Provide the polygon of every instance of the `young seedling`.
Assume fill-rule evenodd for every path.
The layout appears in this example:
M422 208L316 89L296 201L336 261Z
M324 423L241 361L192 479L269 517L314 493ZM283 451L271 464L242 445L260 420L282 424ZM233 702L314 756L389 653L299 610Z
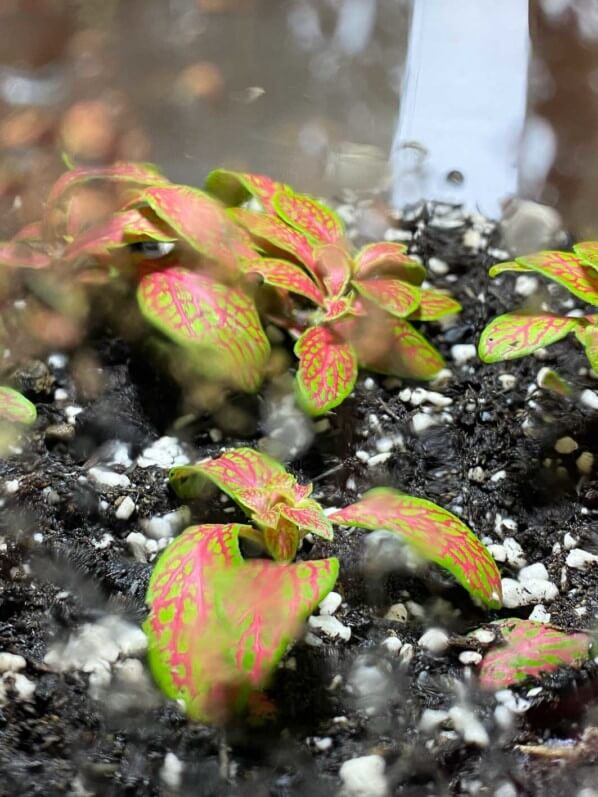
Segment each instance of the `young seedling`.
M598 373L598 315L590 314L579 317L562 316L546 312L539 313L533 312L517 311L504 314L496 318L482 332L478 348L479 356L484 362L491 363L522 357L538 349L552 344L573 333L584 349L592 369ZM573 253L554 251L546 251L518 258L514 261L495 265L489 271L491 278L508 271L522 272L536 272L562 285L573 295L587 304L598 306L598 241L575 244Z
M332 210L311 197L294 192L290 187L263 176L217 170L208 176L205 188L228 205L237 205L253 196L262 204L262 211L231 207L230 216L248 232L264 257L243 263L244 273L257 275L283 297L283 315L273 314L270 320L288 329L298 337L294 350L299 360L297 383L301 403L310 414L319 415L340 404L354 388L359 366L382 373L414 379L431 379L444 365L441 355L411 324L409 320L430 321L460 311L459 303L443 292L420 287L426 274L423 266L407 256L405 245L387 242L371 244L355 252L346 237L342 221ZM303 300L315 305L315 309L305 311ZM289 303L287 293L301 299Z
M514 685L519 685L531 678L538 678L545 673L553 672L564 666L578 667L588 659L591 641L590 637L583 633L567 633L548 625L528 620L510 618L496 623L504 641L485 655L481 663L479 674L481 686L486 689L495 690Z
M241 448L228 451L215 459L211 459L189 466L176 467L170 471L170 483L179 497L187 500L201 495L207 479L232 498L248 516L258 529L246 526L241 529L241 536L248 537L261 544L276 561L288 562L294 559L301 539L309 532L328 540L333 540L332 526L319 503L309 497L312 491L312 484L301 484L278 462L266 455L248 448Z
M243 710L254 692L263 688L289 645L299 635L302 624L334 586L338 573L338 562L335 558L291 564L282 564L260 559L244 561L239 550L238 539L246 527L236 524L195 526L188 528L164 551L153 570L146 599L151 611L144 625L148 638L148 660L155 679L168 698L182 701L189 718L202 722L223 723L232 713Z

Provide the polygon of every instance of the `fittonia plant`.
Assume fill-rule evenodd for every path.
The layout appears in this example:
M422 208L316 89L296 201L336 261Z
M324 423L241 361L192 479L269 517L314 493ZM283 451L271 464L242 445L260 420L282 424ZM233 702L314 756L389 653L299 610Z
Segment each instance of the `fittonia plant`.
M549 345L573 333L583 347L593 370L598 372L598 315L590 314L579 317L563 316L545 312L514 311L497 317L482 332L478 349L480 358L484 361L490 363L522 357L538 349ZM584 242L573 246L574 252L547 251L519 258L514 261L495 265L489 271L491 278L509 271L522 272L536 272L560 284L576 297L589 305L598 306L598 242Z
M19 392L7 386L0 386L0 423L30 425L35 422L37 415L35 405Z
M555 671L564 666L578 667L589 658L591 639L586 633L567 633L552 626L528 620L512 618L499 621L496 625L502 634L503 642L492 649L485 655L482 661L479 674L481 687L488 689L497 689L520 684L533 677L538 678L543 674Z
M302 405L312 414L318 415L340 404L352 390L360 366L382 373L417 379L431 379L444 365L441 355L412 325L410 321L431 321L459 311L461 306L449 296L439 291L420 287L426 274L423 266L407 256L405 245L387 242L371 244L355 252L347 239L342 221L333 211L311 197L294 192L289 186L262 176L217 170L208 177L205 188L228 205L235 206L254 196L261 203L262 211L231 207L230 216L248 231L264 257L244 265L245 272L256 274L287 298L270 320L293 332L298 338L294 350L299 359L297 382ZM288 302L287 292L308 302L312 307Z
M250 518L257 528L244 526L241 535L257 541L278 561L289 561L294 557L300 540L309 532L328 540L332 539L332 524L360 527L367 530L384 529L396 533L425 559L447 569L475 600L487 607L498 608L501 603L501 580L493 557L471 530L456 516L434 503L404 494L389 488L377 488L366 493L360 501L326 516L318 502L311 498L312 486L299 484L279 463L262 453L246 448L228 450L218 458L206 460L195 465L175 467L170 474L171 485L180 497L187 500L201 495L207 481L211 481L230 496Z

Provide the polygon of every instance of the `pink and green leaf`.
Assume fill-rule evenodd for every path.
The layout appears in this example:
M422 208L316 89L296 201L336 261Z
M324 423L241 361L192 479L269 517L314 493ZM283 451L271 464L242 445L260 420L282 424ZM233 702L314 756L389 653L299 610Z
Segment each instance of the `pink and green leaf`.
M243 266L244 272L248 274L258 274L263 280L268 285L303 296L319 306L323 305L325 296L312 279L302 268L289 262L272 258L260 258L256 260L247 261Z
M380 328L374 323L371 334L367 334L367 326L363 331L358 326L351 339L357 349L360 365L376 372L408 379L430 380L446 365L439 351L405 319L393 318L390 324L381 323Z
M406 282L391 278L377 278L364 280L353 280L352 285L361 295L394 316L401 318L408 316L416 310L421 300L421 292L419 288Z
M143 191L138 200L148 204L152 209L179 237L200 254L226 268L227 274L235 276L239 271L241 258L251 259L257 256L246 233L229 218L223 206L206 193L187 186L173 185L149 187Z
M317 316L319 322L324 323L328 323L343 318L348 315L353 316L362 314L356 305L354 293L351 291L345 295L328 298L324 301L323 312Z
M245 228L252 237L257 246L269 254L277 255L283 253L290 255L301 264L317 279L316 266L315 248L311 241L301 232L292 228L273 215L249 210L244 208L234 208L229 210L228 214L233 221Z
M598 326L595 323L584 326L579 326L575 331L575 335L584 348L585 353L592 369L596 373L598 373Z
M111 166L105 167L79 167L66 172L55 183L47 199L47 205L49 209L64 197L66 193L76 186L94 180L102 180L112 182L129 184L133 186L143 186L168 183L167 178L160 174L155 167L149 164L129 162L118 162Z
M338 297L343 293L347 286L351 277L352 266L352 262L349 254L344 247L333 244L329 244L318 247L315 253L316 257L315 269L317 275L323 283L326 288L328 295L332 297Z
M336 243L342 241L345 233L343 223L336 213L312 197L287 190L276 192L272 198L272 206L277 214L290 226L304 233L315 243Z
M0 422L30 425L36 421L37 414L35 405L19 392L7 386L0 386Z
M570 383L552 369L546 367L539 370L537 378L537 383L542 388L563 396L569 396L573 394L573 388Z
M298 526L302 533L302 537L306 533L310 532L328 541L333 540L333 533L332 524L324 514L322 507L318 502L312 499L306 499L296 506L281 505L279 509L281 515Z
M342 339L328 326L315 326L305 331L297 341L294 348L295 353L299 359L299 367L297 375L297 382L300 402L306 411L312 415L321 415L339 404L352 392L357 376L357 359L353 346Z
M433 321L449 315L455 314L460 312L462 308L459 302L449 295L443 292L432 289L421 289L420 294L420 302L416 310L411 314L410 319L421 321Z
M52 258L45 252L32 246L28 240L25 239L15 240L0 243L0 267L12 268L37 269L49 268L52 264Z
M497 623L505 643L486 653L480 668L480 684L484 689L495 690L522 683L531 678L538 678L545 673L553 672L562 667L579 667L589 657L590 637L583 633L566 633L551 626L528 620L510 618Z
M481 360L490 363L522 357L540 348L558 341L583 324L582 319L546 314L529 314L522 312L514 312L502 315L494 319L482 332L478 346L478 353Z
M276 525L272 524L264 527L262 533L265 546L268 552L276 562L289 562L293 561L297 553L301 537L298 529L296 525L278 516L278 521Z
M227 451L215 458L206 460L195 465L197 470L235 500L241 500L242 491L254 491L245 493L246 499L242 503L255 511L259 509L252 502L251 496L257 497L256 491L267 491L273 484L279 484L282 476L284 484L288 487L289 480L293 480L292 476L286 472L283 465L268 455L250 448L243 447Z
M593 305L598 305L598 273L596 269L584 262L580 256L571 253L556 251L545 251L523 257L516 259L517 264L543 275L562 285L574 295L586 302Z
M495 264L490 268L488 273L491 278L494 278L504 273L513 272L517 272L528 273L533 271L532 268L515 261L508 261Z
M502 600L502 589L500 576L493 558L487 549L476 536L458 517L430 501L406 495L390 488L377 488L367 492L360 501L330 515L329 519L334 523L373 530L382 529L397 533L425 559L447 569L475 600L490 608L499 608Z
M140 309L145 318L166 336L185 349L195 368L207 377L233 385L247 392L258 390L270 353L270 345L264 332L253 299L241 290L218 282L209 276L174 267L147 274L140 279L137 295Z
M191 720L222 723L233 711L244 708L252 690L262 688L309 615L334 586L338 572L338 561L332 559L289 565L276 564L265 560L243 561L238 548L238 537L246 528L237 524L191 527L176 539L160 557L152 575L147 595L150 613L144 627L148 637L148 659L155 679L168 698L182 701Z
M360 250L355 258L355 276L361 279L379 276L390 276L416 286L421 285L426 275L425 267L420 263L412 259L406 254L407 246L403 244L392 242L380 242L367 245Z
M573 247L574 252L587 264L593 268L598 270L598 241L585 241L575 244Z
M272 198L276 192L289 190L285 184L273 180L265 175L237 172L221 169L216 169L209 174L204 185L205 190L217 198L228 207L235 207L242 204L251 197L257 198L266 212L274 212L272 206Z

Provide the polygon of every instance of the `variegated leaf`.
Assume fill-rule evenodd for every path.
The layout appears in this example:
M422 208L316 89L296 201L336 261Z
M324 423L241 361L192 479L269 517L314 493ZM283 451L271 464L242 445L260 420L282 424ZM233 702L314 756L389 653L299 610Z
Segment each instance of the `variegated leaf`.
M493 278L501 274L511 272L533 272L532 268L515 261L508 261L495 264L489 270L489 276Z
M573 247L574 252L587 264L596 269L598 269L598 241L585 241L575 244Z
M107 256L113 249L125 247L134 241L147 239L156 241L171 242L177 240L171 230L162 222L156 218L152 220L148 215L135 208L120 213L116 213L106 221L90 228L76 238L66 249L63 255L64 259L71 260L82 256L95 257Z
M243 291L220 283L208 276L175 267L147 274L141 278L137 292L139 306L146 319L169 338L186 349L186 355L198 371L210 378L232 384L245 391L252 392L259 388L270 353L270 345L264 332L253 300Z
M480 668L480 685L486 689L497 690L513 685L518 685L532 677L539 678L543 673L553 672L561 667L579 667L589 656L590 637L583 633L567 633L551 626L528 620L510 618L497 623L505 643L493 649L485 655Z
M414 312L420 303L421 293L419 288L406 282L391 278L376 278L364 280L353 280L352 285L360 294L392 315L400 318L408 316Z
M598 325L594 323L583 326L579 326L575 331L576 336L584 348L587 357L593 372L598 373Z
M286 479L293 479L285 470L283 465L268 455L247 447L242 447L227 451L215 458L198 463L195 468L235 500L241 490L267 489L272 483L276 483L282 475Z
M315 247L304 234L290 227L274 215L252 211L244 208L233 208L228 211L229 216L248 231L257 245L268 254L285 254L290 255L305 267L317 281Z
M31 425L36 421L37 414L35 405L19 392L7 386L0 386L0 422L17 423L15 424Z
M284 518L278 517L278 521L276 525L271 524L264 527L262 531L265 547L268 552L276 562L283 562L287 563L293 561L297 553L301 537L298 527L293 523L288 521Z
M318 321L322 323L328 323L348 316L359 315L361 314L355 303L355 294L351 291L346 294L347 295L328 298L325 299L323 311L319 316L316 316Z
M15 240L0 243L0 267L12 268L39 269L49 268L52 264L52 258L45 252L37 248L29 241L24 239L20 240Z
M571 253L556 251L544 251L536 254L522 257L516 259L517 264L537 272L549 278L562 285L574 295L586 302L593 305L598 305L598 274L595 268L587 264L577 255Z
M190 527L170 545L159 559L151 578L147 596L150 614L144 626L148 637L148 657L155 679L168 697L183 701L190 719L207 722L222 722L235 710L243 708L252 690L262 688L309 615L333 587L338 573L338 562L334 559L283 565L261 560L243 561L238 550L238 537L245 527L236 524Z
M49 209L65 196L74 186L93 180L102 180L119 183L127 183L133 186L142 186L168 183L167 178L160 174L155 167L149 164L128 162L118 162L111 166L105 167L79 167L66 172L55 183L47 199L47 205Z
M352 264L350 256L344 247L332 244L317 247L316 254L316 263L315 268L317 274L325 286L327 292L330 297L338 297L343 293L347 286L351 277Z
M303 232L312 240L317 243L336 243L342 241L344 234L344 227L340 218L330 209L312 197L287 190L276 192L272 198L272 205L276 213L290 226Z
M391 323L373 324L371 334L368 334L366 317L365 328L358 327L351 339L357 351L360 365L379 373L410 379L427 380L431 379L446 365L439 351L405 319L393 318Z
M324 294L311 278L302 268L289 262L272 258L261 258L250 261L243 265L244 272L250 274L258 274L263 280L267 284L280 289L301 295L320 306L324 303Z
M210 196L198 190L187 186L170 185L149 188L143 191L140 199L148 204L157 215L183 240L202 255L225 267L229 275L236 275L239 271L241 258L255 259L257 255L251 246L249 238L245 232L231 221L222 205Z
M422 283L426 275L425 267L420 263L412 259L406 254L407 246L403 244L392 242L380 242L367 245L360 250L355 258L355 276L362 279L378 276L391 276L402 281L418 286Z
M499 608L502 600L501 577L491 554L475 535L458 517L430 501L406 495L390 488L377 488L367 492L360 501L330 515L329 519L334 523L350 526L356 526L370 530L384 529L398 534L424 558L447 569L454 577L477 601L491 608Z
M297 381L300 403L312 415L320 415L340 404L352 392L357 376L357 359L353 346L343 340L328 326L318 326L307 329L297 341L294 348L295 353L299 359L299 367L297 375Z
M322 507L318 502L312 499L302 500L297 506L282 505L280 508L280 513L291 522L297 525L304 534L310 532L315 534L326 540L331 541L333 538L333 533L332 524L324 514Z
M427 321L433 321L448 315L459 313L462 308L460 303L451 296L438 290L430 289L420 289L420 302L417 308L410 316L410 320Z
M257 198L266 212L274 212L271 202L273 196L276 192L290 190L285 184L275 181L265 175L237 172L221 169L216 169L209 174L204 185L205 190L217 198L228 207L235 207L242 204L251 196Z
M482 332L478 346L478 353L482 361L490 363L522 357L538 349L549 345L561 339L581 325L582 321L578 318L565 317L548 314L529 314L521 312L515 312L502 315L494 319Z

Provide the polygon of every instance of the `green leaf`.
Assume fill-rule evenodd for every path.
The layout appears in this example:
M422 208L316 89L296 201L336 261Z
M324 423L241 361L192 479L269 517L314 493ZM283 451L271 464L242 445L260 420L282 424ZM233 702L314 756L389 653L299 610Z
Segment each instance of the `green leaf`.
M478 353L481 360L487 363L492 363L522 357L538 349L549 345L563 338L582 324L581 319L547 314L530 314L523 312L514 312L502 315L494 319L482 332L478 346Z
M545 367L538 372L537 379L538 385L542 388L563 396L569 396L573 394L573 387L562 377L558 373L552 369Z
M412 259L406 254L407 246L403 244L392 242L380 242L366 245L360 250L355 258L355 275L360 279L381 276L391 276L402 281L417 286L421 285L426 275L426 269L422 264Z
M247 392L253 392L259 388L270 353L269 342L264 332L253 300L241 290L218 282L209 276L175 267L147 274L141 278L136 296L143 316L165 335L183 348L197 370L208 378L233 385Z
M333 244L341 241L344 237L344 227L340 218L329 208L312 197L287 190L276 192L272 198L272 205L276 213L290 226L304 233L315 243L328 243Z
M504 640L504 644L488 652L483 659L480 670L480 683L483 688L495 690L514 685L518 685L532 677L538 678L544 673L553 672L564 666L579 667L589 656L590 637L582 633L566 633L551 626L528 620L510 618L497 623Z
M575 334L577 338L583 346L587 357L593 372L598 373L598 327L595 322L584 326L576 327Z
M244 258L251 259L257 256L245 231L233 223L220 203L208 195L198 190L187 186L169 185L148 188L141 193L137 201L146 202L152 209L179 237L200 254L226 268L227 272L232 275L238 274L240 269L240 260Z
M421 321L433 321L448 315L459 313L462 308L459 302L449 295L443 292L432 289L421 289L420 294L420 302L416 310L411 314L410 319Z
M269 212L273 212L271 201L274 194L280 191L290 190L285 184L275 181L264 175L237 172L221 169L216 169L209 174L204 185L205 190L216 197L228 207L234 207L242 204L252 196L260 201L263 208Z
M421 301L421 293L419 288L406 282L390 278L377 278L364 280L352 280L352 286L363 296L391 314L400 318L408 316L415 311Z
M294 351L300 361L297 376L297 383L300 402L306 411L312 415L320 415L340 404L352 392L357 376L357 359L353 346L343 340L328 326L315 326L305 331L295 344Z
M594 268L588 265L577 255L571 253L555 251L543 251L534 255L530 255L516 259L517 264L537 272L549 278L562 285L574 295L586 302L593 305L598 305L598 274Z
M243 708L253 690L262 688L309 615L334 586L338 573L338 561L333 559L282 565L263 560L242 561L238 546L238 536L246 528L238 524L197 526L187 529L163 553L153 571L147 595L150 613L144 627L148 637L148 658L155 680L170 699L182 700L190 718L197 721L224 722L233 710Z
M37 418L37 414L35 405L17 391L7 386L0 386L0 422L6 422L27 425L33 424Z
M517 272L528 273L535 270L518 262L512 261L497 263L490 268L488 273L491 278L493 278L507 272Z
M247 262L243 267L244 271L249 274L254 273L260 275L264 282L271 286L304 296L320 307L324 302L324 296L322 292L309 275L304 272L300 267L286 261L270 258L261 258Z
M406 495L390 488L377 488L367 492L360 501L330 515L329 519L334 523L350 526L356 526L370 530L384 529L398 534L424 558L447 569L464 588L481 604L490 608L500 608L502 599L501 577L491 554L475 535L458 517L430 501Z
M573 247L574 252L587 264L593 268L598 269L598 241L585 241L575 244Z

